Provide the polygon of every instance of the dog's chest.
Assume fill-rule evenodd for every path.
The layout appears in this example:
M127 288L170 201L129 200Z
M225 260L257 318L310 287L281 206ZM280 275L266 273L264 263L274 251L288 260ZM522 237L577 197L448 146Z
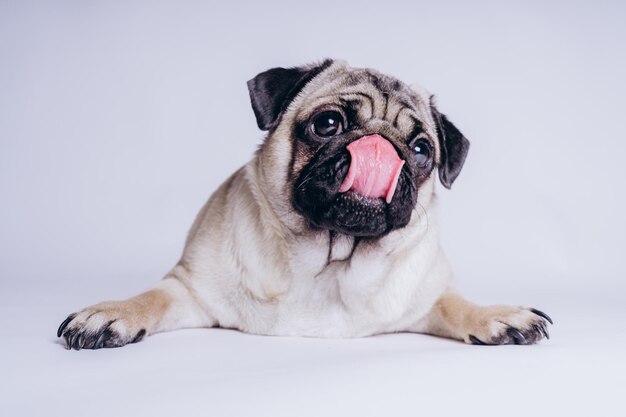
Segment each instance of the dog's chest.
M367 335L385 331L402 317L409 308L410 299L419 283L419 276L410 272L409 263L390 256L379 248L374 248L354 238L346 236L334 236L330 234L326 242L313 241L300 244L293 252L291 267L293 278L288 293L282 297L277 306L275 323L271 332L275 334L292 335L305 335L327 337L346 337Z

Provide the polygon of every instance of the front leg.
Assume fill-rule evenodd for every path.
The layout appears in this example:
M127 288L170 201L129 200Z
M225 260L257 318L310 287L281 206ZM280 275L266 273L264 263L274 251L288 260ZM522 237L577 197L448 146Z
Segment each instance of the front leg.
M425 333L462 340L467 343L484 345L519 344L533 344L544 338L548 338L547 323L553 324L551 318L543 312L532 308L504 306L499 305L483 307L473 304L454 292L449 290L442 294L426 317L420 321L416 330Z
M57 332L58 337L64 337L67 349L94 349L124 346L129 343L136 343L148 335L159 332L192 327L209 327L216 324L199 305L187 288L176 275L179 265L153 289L129 299L121 301L108 301L97 304L70 315L61 324Z

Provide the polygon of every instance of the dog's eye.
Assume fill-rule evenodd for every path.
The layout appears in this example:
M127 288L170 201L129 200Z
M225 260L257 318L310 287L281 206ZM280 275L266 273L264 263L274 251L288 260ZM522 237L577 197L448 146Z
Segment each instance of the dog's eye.
M415 153L418 166L426 166L430 160L432 153L430 146L427 141L423 140L419 140L415 145L413 149Z
M338 112L334 111L325 111L316 116L313 121L312 128L314 134L320 137L329 137L337 135L343 132L343 119L342 115Z

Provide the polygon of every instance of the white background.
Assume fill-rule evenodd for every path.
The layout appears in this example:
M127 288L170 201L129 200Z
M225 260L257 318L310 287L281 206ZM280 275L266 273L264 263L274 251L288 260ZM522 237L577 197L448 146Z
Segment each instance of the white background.
M306 2L38 2L0 1L0 368L0 405L9 415L130 414L148 415L425 415L461 413L472 415L620 415L626 370L625 241L626 232L623 161L626 150L624 123L626 88L626 8L623 2L343 2L322 0ZM159 335L125 349L67 352L54 336L55 329L68 313L102 300L128 297L151 286L178 260L187 229L206 198L233 171L250 159L263 136L255 125L245 82L268 67L300 65L328 57L347 59L353 66L371 67L421 85L437 95L439 106L472 142L467 164L450 192L439 187L441 237L464 293L477 302L533 305L554 317L551 340L532 347L480 348L420 335L393 335L355 340L322 340L254 337L224 330L189 330Z

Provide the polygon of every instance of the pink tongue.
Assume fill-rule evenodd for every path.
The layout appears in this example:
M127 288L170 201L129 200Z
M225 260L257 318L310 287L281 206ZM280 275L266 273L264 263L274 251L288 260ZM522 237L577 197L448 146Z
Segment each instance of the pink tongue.
M351 156L351 163L347 174L338 192L344 192L351 190L367 197L377 198L384 197L387 203L391 202L396 188L401 169L406 161L400 159L395 149L391 143L379 135L371 135L360 138L346 147Z

